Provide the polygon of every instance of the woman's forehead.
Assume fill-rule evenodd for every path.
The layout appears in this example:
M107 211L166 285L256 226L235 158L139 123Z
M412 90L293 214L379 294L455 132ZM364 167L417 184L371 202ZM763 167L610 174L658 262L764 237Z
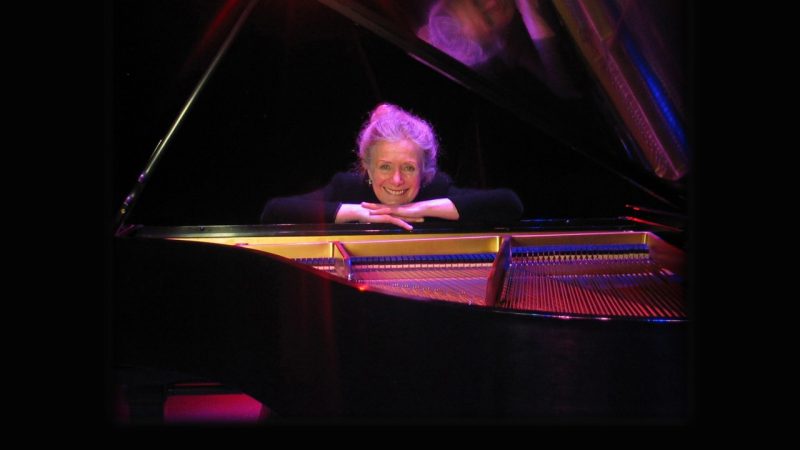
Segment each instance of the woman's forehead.
M407 140L400 140L398 141L382 141L377 143L373 148L373 159L412 160L417 161L421 155L421 149L413 141Z

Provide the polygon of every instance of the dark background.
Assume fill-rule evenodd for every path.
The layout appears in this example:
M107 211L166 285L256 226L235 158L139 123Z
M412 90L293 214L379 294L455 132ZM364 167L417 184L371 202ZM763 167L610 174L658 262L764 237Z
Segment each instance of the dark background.
M262 2L229 50L172 139L128 222L151 225L256 224L264 202L271 197L303 193L325 184L336 171L347 170L355 161L355 140L361 124L379 101L393 102L431 121L441 141L440 167L464 187L508 187L517 192L525 205L525 218L568 217L611 217L627 214L626 203L669 209L626 181L575 152L538 129L424 65L401 50L317 2ZM111 201L116 212L160 139L164 137L227 33L234 19L243 2L180 0L167 2L120 0L110 6L110 43ZM598 146L615 146L611 122L599 115L585 114L594 118L593 127L609 134L597 139ZM587 111L593 99L585 97L575 109Z

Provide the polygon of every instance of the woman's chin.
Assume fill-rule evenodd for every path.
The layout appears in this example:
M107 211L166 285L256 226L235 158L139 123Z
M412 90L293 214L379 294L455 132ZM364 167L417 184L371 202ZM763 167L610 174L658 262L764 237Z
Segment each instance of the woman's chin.
M410 202L407 196L395 196L383 195L378 197L382 204L387 205L393 206L402 205Z

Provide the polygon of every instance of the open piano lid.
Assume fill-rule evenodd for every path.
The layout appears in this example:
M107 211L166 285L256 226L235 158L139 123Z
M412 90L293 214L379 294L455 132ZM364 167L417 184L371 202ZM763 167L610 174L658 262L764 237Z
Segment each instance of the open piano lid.
M591 125L580 113L587 104L569 102L593 94L590 88L601 92L597 113L607 114L630 158L636 158L646 171L666 180L679 180L688 173L688 148L684 126L686 120L682 53L683 5L675 0L658 3L562 0L420 0L408 2L321 0L326 4L401 47L415 57L475 92L510 110L578 151L597 151L589 148L596 139L587 128ZM436 49L421 44L420 39Z
M431 36L430 23L454 26L450 12L428 19L433 2L233 1L217 2L114 2L115 57L115 158L120 167L142 167L154 144L159 143L123 216L120 238L113 240L112 344L114 365L177 370L236 386L285 417L526 417L568 421L646 418L683 423L690 411L687 333L691 313L662 300L664 279L683 298L678 270L662 271L657 288L644 289L625 272L575 278L573 260L594 262L597 255L577 256L575 247L586 243L604 259L611 252L624 270L631 261L615 257L618 246L635 247L635 258L653 256L664 269L678 252L649 233L629 232L632 223L601 223L604 232L531 233L549 217L620 217L629 203L682 214L688 166L684 139L680 75L661 19L674 17L682 3L658 3L561 2L541 6L560 42L555 47L569 78L549 77L531 43L522 13L528 5L514 3L505 41L487 41L485 59L460 61L439 48L451 35ZM254 225L267 198L310 191L353 163L355 136L368 111L380 101L396 102L433 122L445 151L439 166L464 187L511 187L522 197L528 219L516 226L469 236L425 237L424 225L409 233L377 226ZM433 257L452 248L469 256L494 254L490 270L479 260L478 293L497 299L493 308L447 301L410 301L399 292L412 282L392 280L395 292L371 278L373 257ZM575 293L581 309L543 313L536 302L541 291ZM289 249L334 250L333 262L291 263ZM636 290L653 297L664 309L628 311ZM123 198L139 173L119 170L117 196ZM539 257L559 273L525 273ZM608 291L584 284L596 281L614 285L617 295L596 296ZM540 288L510 283L518 279L547 281ZM493 18L495 3L471 2ZM281 246L281 251L239 248L242 241L251 247ZM216 236L226 245L207 245L202 238ZM567 264L548 264L554 254Z
M115 63L117 99L127 103L117 110L116 154L120 164L138 168L155 142L159 143L142 173L118 171L115 195L124 199L131 178L140 180L121 209L124 224L173 225L253 224L267 198L303 193L323 185L333 173L352 166L355 135L367 112L380 100L396 103L430 119L439 134L444 152L439 166L464 187L510 187L523 199L526 220L548 217L617 217L631 215L631 205L666 214L661 220L684 216L689 162L682 33L684 2L537 1L337 1L304 2L231 0L202 6L136 4L134 12L121 3L114 27L123 31L147 29L148 40L134 33ZM172 85L153 87L152 77L171 81ZM142 28L147 20L153 21L157 10L160 23Z

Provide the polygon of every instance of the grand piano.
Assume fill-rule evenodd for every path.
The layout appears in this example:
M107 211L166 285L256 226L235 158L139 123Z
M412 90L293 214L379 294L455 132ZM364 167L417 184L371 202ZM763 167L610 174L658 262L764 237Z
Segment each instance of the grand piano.
M178 381L135 375L147 371L211 380L246 393L270 408L275 422L302 420L520 420L538 423L687 423L693 416L692 373L691 221L688 212L691 158L682 24L688 13L685 2L541 1L323 0L312 2L227 0L216 2L116 2L114 7L115 197L119 202L111 232L112 287L108 301L112 381L131 386L142 380ZM526 206L523 220L513 223L424 222L410 232L380 224L258 224L261 207L269 197L302 193L320 186L354 161L354 137L367 112L379 101L392 101L431 120L445 149L440 165L461 186L514 188Z

